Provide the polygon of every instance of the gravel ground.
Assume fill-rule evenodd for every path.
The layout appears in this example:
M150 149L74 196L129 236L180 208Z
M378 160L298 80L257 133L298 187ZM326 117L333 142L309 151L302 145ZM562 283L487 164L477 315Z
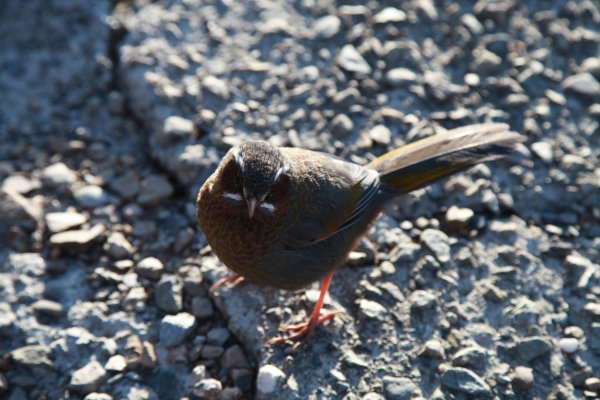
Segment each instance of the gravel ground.
M181 0L158 1L58 0L5 0L0 8L0 337L0 398L12 399L240 399L567 399L598 398L600 387L600 7L593 1L372 1L362 5L309 0L294 3ZM345 311L298 350L262 344L285 324L300 322L307 316L318 293L317 284L304 291L284 292L245 284L208 294L211 282L230 273L211 252L196 224L194 199L199 187L230 146L248 137L264 138L276 144L324 150L360 163L417 138L466 124L489 121L505 122L528 137L526 148L510 159L478 167L400 199L381 216L349 261L336 275L325 308Z

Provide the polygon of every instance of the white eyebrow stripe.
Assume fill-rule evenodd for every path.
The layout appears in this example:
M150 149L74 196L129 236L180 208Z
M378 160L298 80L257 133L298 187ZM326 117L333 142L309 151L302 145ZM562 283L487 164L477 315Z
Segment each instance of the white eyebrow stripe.
M236 162L240 168L243 173L244 170L244 161L243 159L237 150L234 150L233 154Z
M276 208L273 204L265 202L264 202L260 204L259 207L264 209L269 212L272 213L276 210Z
M289 165L287 163L283 163L281 167L278 170L275 176L273 181L276 182L282 174L286 173L289 169Z
M241 195L236 193L225 192L222 196L225 198L226 198L237 201L242 201L242 199L243 199Z

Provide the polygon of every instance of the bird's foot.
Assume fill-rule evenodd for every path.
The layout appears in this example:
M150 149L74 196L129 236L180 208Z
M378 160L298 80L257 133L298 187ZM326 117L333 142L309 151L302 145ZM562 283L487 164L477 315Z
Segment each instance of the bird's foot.
M285 326L284 329L295 332L293 335L286 337L277 337L266 340L266 343L270 345L275 344L281 344L290 341L297 341L293 346L294 349L298 348L301 344L307 341L317 326L327 321L332 319L337 315L344 311L334 311L326 313L320 315L316 318L311 317L307 322Z
M238 274L235 274L228 277L222 278L217 281L209 288L209 292L212 292L230 282L232 282L231 286L236 286L242 283L246 280L242 275Z

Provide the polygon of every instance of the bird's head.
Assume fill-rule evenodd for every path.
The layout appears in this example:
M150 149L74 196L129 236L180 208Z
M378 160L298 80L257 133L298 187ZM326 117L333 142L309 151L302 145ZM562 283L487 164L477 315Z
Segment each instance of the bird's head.
M279 148L267 142L258 140L248 140L232 148L224 160L222 176L222 183L224 190L222 196L234 203L245 204L250 218L259 210L272 214L277 210L277 203L287 186L290 165L286 157Z

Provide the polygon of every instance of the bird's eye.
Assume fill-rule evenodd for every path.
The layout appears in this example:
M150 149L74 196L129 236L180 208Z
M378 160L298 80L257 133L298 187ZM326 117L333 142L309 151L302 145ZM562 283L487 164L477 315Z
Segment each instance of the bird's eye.
M239 172L237 175L236 173L234 180L234 184L235 188L240 189L242 185L242 180L241 175Z

